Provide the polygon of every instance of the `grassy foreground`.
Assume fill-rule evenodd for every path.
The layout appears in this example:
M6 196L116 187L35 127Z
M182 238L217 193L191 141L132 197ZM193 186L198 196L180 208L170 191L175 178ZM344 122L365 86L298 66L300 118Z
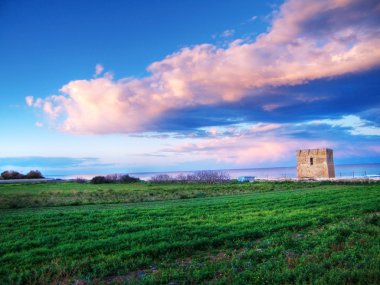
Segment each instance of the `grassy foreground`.
M269 190L247 194L142 203L85 205L76 206L5 209L0 210L0 284L145 284L195 284L204 283L227 284L283 284L287 283L340 284L380 284L380 185L314 185L313 188L295 187L291 190L276 191ZM38 190L38 184L30 189L38 198L47 190ZM190 185L194 187L203 187L216 192L221 186ZM3 188L0 197L9 196ZM124 185L106 185L115 189ZM71 190L61 188L62 193ZM175 187L162 185L158 187Z

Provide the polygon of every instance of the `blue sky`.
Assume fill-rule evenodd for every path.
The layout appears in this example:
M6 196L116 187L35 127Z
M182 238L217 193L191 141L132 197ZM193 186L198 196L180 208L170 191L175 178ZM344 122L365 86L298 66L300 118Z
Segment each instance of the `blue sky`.
M0 106L1 128L0 170L13 169L24 171L37 168L48 174L67 174L180 170L281 166L295 165L295 149L329 147L334 149L336 163L380 163L380 52L380 3L373 0L329 1L185 1L0 1L0 95L3 102Z

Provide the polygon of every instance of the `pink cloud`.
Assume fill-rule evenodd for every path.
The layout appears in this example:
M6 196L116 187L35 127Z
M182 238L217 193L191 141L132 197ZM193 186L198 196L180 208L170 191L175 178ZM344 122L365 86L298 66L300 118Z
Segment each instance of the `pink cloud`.
M195 106L237 101L247 96L256 96L254 90L268 86L279 86L300 84L311 80L367 70L380 65L380 29L371 23L371 19L375 19L380 16L373 2L354 0L329 0L313 1L289 0L282 5L268 32L258 36L254 42L235 40L225 49L209 44L202 44L182 49L160 61L152 63L148 68L151 76L140 79L128 78L116 81L110 75L89 80L78 80L72 81L62 87L60 95L51 96L43 100L42 108L47 115L54 119L60 118L64 122L59 126L64 131L76 133L126 133L146 131L169 110ZM265 110L274 110L277 106L260 106ZM103 72L103 68L98 68L96 74Z
M29 107L33 106L33 102L34 98L33 96L26 96L25 99L27 106L29 106Z
M43 100L41 98L37 98L35 101L33 96L26 96L25 99L27 106L31 107L35 107L40 108L42 106Z
M267 104L263 105L262 109L269 112L273 111L281 107L281 105L279 104Z
M104 68L101 64L97 64L95 67L95 72L94 77L96 77L102 74L104 70Z
M284 125L278 124L268 124L260 123L253 126L252 125L251 131L254 132L266 132L275 130L279 128Z
M380 153L380 146L378 145L374 145L367 148L369 149L369 150L376 153Z
M241 166L258 165L262 163L275 162L294 159L296 150L300 148L310 148L333 147L335 143L327 141L311 141L286 138L279 139L275 137L255 137L253 140L252 136L241 136L237 137L212 138L203 140L195 143L186 143L163 151L167 153L181 153L190 155L194 158L201 159L212 159L216 161Z

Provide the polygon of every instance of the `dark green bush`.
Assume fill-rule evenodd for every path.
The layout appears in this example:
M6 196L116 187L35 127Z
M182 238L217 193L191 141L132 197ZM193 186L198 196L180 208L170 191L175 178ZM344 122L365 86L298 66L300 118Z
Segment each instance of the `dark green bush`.
M90 182L94 184L117 183L135 183L140 181L140 179L135 177L132 177L128 175L112 174L113 175L101 176L96 176L92 178Z
M135 183L140 181L140 179L135 177L129 176L128 174L126 175L122 175L118 180L119 182L124 183Z
M92 178L90 182L94 184L100 184L111 183L112 181L106 177L104 176L96 176Z

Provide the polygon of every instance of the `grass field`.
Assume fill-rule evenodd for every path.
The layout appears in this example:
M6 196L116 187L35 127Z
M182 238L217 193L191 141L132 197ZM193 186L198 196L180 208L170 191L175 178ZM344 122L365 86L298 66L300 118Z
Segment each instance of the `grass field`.
M0 184L0 209L11 208L66 206L73 206L95 204L126 203L183 199L210 197L226 195L243 194L262 192L302 189L333 185L344 185L348 183L344 182L300 182L284 181L281 182L239 183L213 184L171 183L166 184L156 183L108 184L97 184L68 182L64 183L36 183ZM351 182L347 185L353 185Z
M125 185L96 185L68 183L64 184L0 185L0 263L0 284L158 284L284 284L288 283L323 284L380 284L380 184L346 185L324 185L320 183L266 183L211 185L153 185L147 184Z

